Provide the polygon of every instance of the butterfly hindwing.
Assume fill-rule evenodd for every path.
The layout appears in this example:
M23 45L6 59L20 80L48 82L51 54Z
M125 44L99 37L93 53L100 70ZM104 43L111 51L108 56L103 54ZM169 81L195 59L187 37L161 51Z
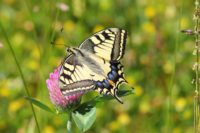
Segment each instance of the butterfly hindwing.
M79 91L84 91L82 92L88 91L94 88L95 84L94 86L92 79L91 81L91 77L90 73L86 72L88 71L87 68L84 67L84 64L80 63L77 59L75 55L72 54L68 56L64 62L60 70L59 79L59 86L62 92L65 96L73 94Z

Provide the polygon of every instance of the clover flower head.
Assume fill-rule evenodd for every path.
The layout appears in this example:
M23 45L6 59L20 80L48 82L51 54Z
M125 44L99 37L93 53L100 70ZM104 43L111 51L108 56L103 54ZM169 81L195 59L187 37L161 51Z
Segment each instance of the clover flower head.
M67 96L64 96L61 91L59 87L58 80L59 82L59 75L60 67L58 67L58 68L53 71L55 72L50 73L49 79L46 80L47 87L48 89L51 102L58 107L65 109L66 108L71 104L78 101L83 94L83 92L79 92L75 94Z

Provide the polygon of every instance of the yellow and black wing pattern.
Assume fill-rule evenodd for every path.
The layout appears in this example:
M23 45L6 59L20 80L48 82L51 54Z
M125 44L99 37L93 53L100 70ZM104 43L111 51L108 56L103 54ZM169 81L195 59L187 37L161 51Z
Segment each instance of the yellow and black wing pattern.
M65 96L74 94L78 92L86 92L91 90L95 90L102 94L112 95L121 103L123 102L118 98L117 93L118 88L121 83L126 82L124 78L123 70L123 66L121 65L120 60L123 57L125 49L127 34L125 30L117 28L110 28L103 30L96 33L87 39L77 48L69 48L68 50L70 53L63 63L60 70L59 79L59 86L62 92Z

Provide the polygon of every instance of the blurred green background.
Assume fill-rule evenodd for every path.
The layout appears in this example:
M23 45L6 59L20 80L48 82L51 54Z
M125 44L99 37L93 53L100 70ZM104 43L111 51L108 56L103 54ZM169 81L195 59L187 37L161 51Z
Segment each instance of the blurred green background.
M52 46L50 42L54 41L58 44L66 44L69 46L78 46L85 39L95 32L108 27L119 27L128 30L128 37L125 55L122 61L124 65L125 77L131 86L135 87L135 94L123 98L124 104L120 104L116 101L110 101L101 105L97 110L97 117L94 124L88 133L189 133L193 132L193 99L195 86L191 82L195 75L192 67L195 61L195 56L192 55L194 48L194 37L185 35L179 31L182 29L194 29L194 23L192 19L194 11L194 1L176 0L167 0L169 1L157 0L152 1L144 0L60 0L56 1L52 0L48 1L28 0L0 0L0 21L3 26L16 55L25 78L31 96L54 108L50 101L45 81L49 77L49 73L53 71L61 62L66 55L65 46L62 45ZM13 57L5 39L5 33L0 32L0 106L0 132L9 133L33 133L37 131L30 105L24 98L26 95L24 87ZM66 132L66 127L67 115L54 115L38 108L34 106L40 127L42 133L61 133ZM73 124L73 132L79 132L79 130ZM84 98L89 99L91 95L85 95Z

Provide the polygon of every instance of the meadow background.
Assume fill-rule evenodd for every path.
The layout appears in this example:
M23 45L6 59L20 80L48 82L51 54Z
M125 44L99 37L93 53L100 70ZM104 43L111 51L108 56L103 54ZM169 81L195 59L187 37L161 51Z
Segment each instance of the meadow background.
M128 30L128 37L125 55L122 61L124 65L125 77L131 86L135 87L135 94L122 98L125 104L120 104L114 100L102 104L98 107L96 121L88 133L184 133L193 133L193 100L195 85L191 83L195 75L192 67L195 61L195 56L192 55L194 48L194 36L188 36L180 32L181 29L194 29L193 17L194 9L194 1L186 0L167 0L169 1L157 0L152 1L144 0L60 0L56 1L52 0L48 1L26 0L0 0L0 23L4 28L5 32L0 31L0 132L9 133L35 133L37 130L29 102L23 98L27 95L20 74L6 40L6 36L11 44L25 79L26 84L31 96L54 108L49 99L49 96L45 82L51 72L60 64L66 53L64 45L51 45L52 40L59 44L63 44L76 47L85 39L95 32L108 27L119 27ZM61 133L66 132L66 128L67 114L58 115L52 114L34 106L39 124L42 133ZM95 92L83 96L83 101L92 98ZM72 132L80 132L73 124Z

